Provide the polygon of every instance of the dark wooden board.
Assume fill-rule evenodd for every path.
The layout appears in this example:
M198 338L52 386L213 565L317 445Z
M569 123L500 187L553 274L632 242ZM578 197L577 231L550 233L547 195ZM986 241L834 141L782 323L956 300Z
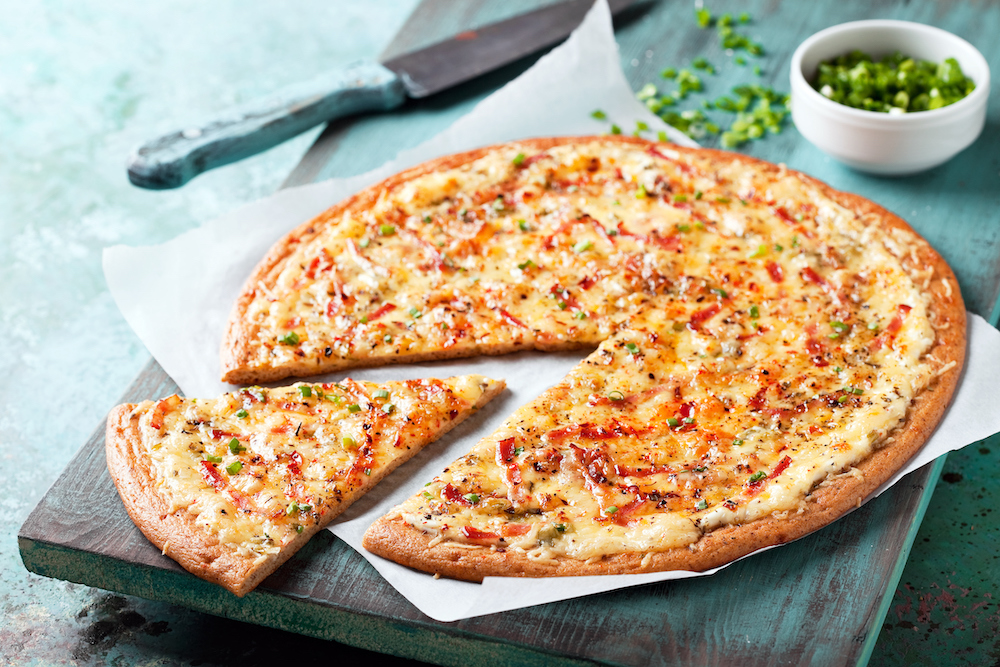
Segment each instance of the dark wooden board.
M25 522L18 538L27 569L41 574L177 604L214 614L440 664L592 664L666 665L865 664L944 460L923 468L873 502L812 536L741 562L710 578L651 585L448 624L431 621L402 598L356 552L324 532L248 597L240 599L187 574L148 543L125 515L104 466L102 424ZM993 256L1000 231L983 223L998 204L998 188L991 188L1000 141L996 113L991 113L983 139L952 163L921 177L893 180L867 178L828 163L792 129L746 149L752 154L806 171L839 187L866 195L902 214L945 255L957 272L969 306L984 315L999 314L1000 264ZM787 61L794 46L811 32L837 22L871 17L914 18L959 32L979 46L998 24L1000 3L967 4L946 12L945 3L847 0L839 3L747 2L721 1L710 4L714 12L750 10L756 21L750 32L771 50L763 82L787 91ZM530 63L523 62L450 93L381 116L341 121L329 128L289 178L288 185L362 171L433 134ZM664 0L616 24L625 70L636 89L665 65L685 66L694 54L707 54L718 67L726 58L711 55L714 33L694 29L689 2ZM427 30L468 27L528 3L463 5L457 18L454 3L424 2L407 25L423 27L395 46L397 52L427 40ZM153 361L121 399L131 401L169 394L177 388ZM723 70L713 84L709 100L727 91L738 72ZM1000 50L986 54L995 71L1000 71Z

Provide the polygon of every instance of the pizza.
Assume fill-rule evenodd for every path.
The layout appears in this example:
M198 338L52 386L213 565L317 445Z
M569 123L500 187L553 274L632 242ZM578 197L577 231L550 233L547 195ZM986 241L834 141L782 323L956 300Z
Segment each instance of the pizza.
M224 587L242 597L289 558L316 533L395 468L476 411L505 387L503 382L469 374L444 380L426 379L377 384L346 379L336 383L302 383L280 388L249 387L208 400L173 395L158 401L120 405L111 411L107 424L106 451L109 470L131 519L159 549L193 574Z
M596 348L567 378L518 411L414 496L371 526L364 543L370 551L421 570L472 581L488 575L538 576L709 569L761 548L800 537L842 516L903 466L935 429L958 382L965 351L965 311L955 276L942 258L899 217L861 197L838 192L808 176L742 155L620 137L576 137L520 141L441 158L403 172L346 200L283 238L254 271L235 306L222 351L224 380L254 382L348 367L540 349Z

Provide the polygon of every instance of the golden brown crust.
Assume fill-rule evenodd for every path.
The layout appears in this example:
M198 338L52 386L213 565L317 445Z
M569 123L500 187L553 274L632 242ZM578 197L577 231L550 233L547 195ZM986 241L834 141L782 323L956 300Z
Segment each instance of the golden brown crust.
M382 467L372 471L363 484L343 496L339 504L330 507L319 523L305 526L302 532L273 556L241 556L232 549L223 546L213 537L196 524L195 516L183 508L172 511L163 496L159 493L139 424L142 411L135 403L116 406L108 415L106 430L106 456L109 472L130 517L143 534L165 554L196 576L222 586L238 596L244 596L299 550L309 539L387 475L419 451L420 446L400 451L398 457ZM428 442L441 437L505 389L504 381L491 381L471 408L450 421L446 421Z
M929 353L943 373L914 399L905 420L878 450L855 467L857 474L843 476L815 487L806 500L806 511L783 518L771 516L741 525L724 527L705 534L695 545L653 553L623 553L587 562L559 556L549 561L534 560L521 552L434 542L434 538L391 514L378 520L365 535L364 546L370 551L414 568L458 579L480 581L485 576L567 576L651 572L676 569L701 571L717 567L764 547L785 543L813 532L844 515L895 474L923 446L940 421L958 385L966 351L966 314L956 277L942 257L921 239L916 248L916 262L907 268L913 271L929 268L933 270L924 287L931 300L930 316L937 336ZM905 221L880 206L857 195L840 192L808 176L746 156L707 149L691 149L670 145L669 150L698 154L727 162L737 160L754 166L758 173L789 173L820 189L825 195L861 215L865 223L915 233ZM572 141L642 142L634 139L580 137L521 142L534 149ZM431 163L433 169L478 158L492 147ZM428 171L426 164L399 176L406 178Z

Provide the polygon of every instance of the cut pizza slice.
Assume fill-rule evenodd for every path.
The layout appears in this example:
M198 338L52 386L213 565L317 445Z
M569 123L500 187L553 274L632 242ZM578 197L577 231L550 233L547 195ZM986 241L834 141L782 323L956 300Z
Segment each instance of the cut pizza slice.
M254 588L316 533L395 468L473 413L504 389L504 382L473 375L448 378L375 383L346 380L336 383L304 383L273 389L250 387L212 399L191 399L174 395L158 401L119 405L109 414L106 441L107 465L129 515L150 541L194 575L221 585L240 597Z

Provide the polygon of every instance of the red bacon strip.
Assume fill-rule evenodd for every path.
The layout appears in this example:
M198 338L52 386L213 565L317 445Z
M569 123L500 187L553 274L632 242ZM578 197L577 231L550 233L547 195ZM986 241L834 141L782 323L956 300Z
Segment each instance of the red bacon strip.
M509 313L506 309L500 308L499 312L503 320L510 324L518 327L524 329L528 328L523 322L514 316Z
M775 283L779 283L783 282L784 278L783 270L781 266L770 259L766 264L766 268L771 278Z
M721 311L721 307L717 302L703 309L692 314L688 326L690 330L698 330L703 322L709 319Z
M397 305L387 302L380 307L370 315L368 317L369 322L375 321L384 315L397 309Z

